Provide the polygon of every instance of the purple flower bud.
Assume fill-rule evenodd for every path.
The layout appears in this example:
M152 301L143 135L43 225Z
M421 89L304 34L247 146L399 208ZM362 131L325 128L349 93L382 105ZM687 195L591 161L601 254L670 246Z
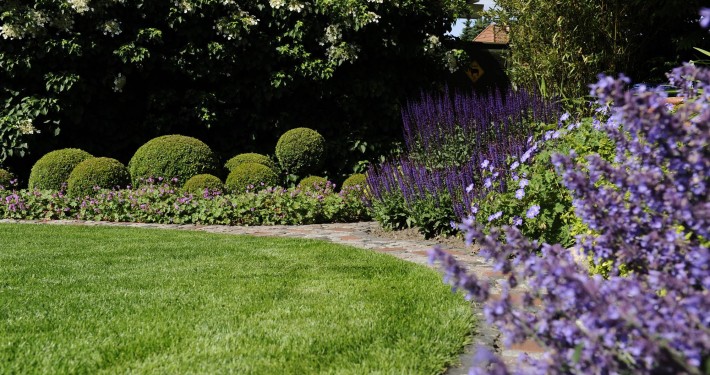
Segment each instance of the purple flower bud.
M700 26L703 28L708 28L710 25L710 8L701 8L700 13L701 18L700 19Z

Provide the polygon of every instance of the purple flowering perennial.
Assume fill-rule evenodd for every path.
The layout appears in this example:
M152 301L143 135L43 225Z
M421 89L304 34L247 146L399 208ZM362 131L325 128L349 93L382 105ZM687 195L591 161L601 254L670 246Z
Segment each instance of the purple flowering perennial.
M542 373L553 374L703 374L710 365L710 254L708 247L710 221L709 177L710 169L710 96L696 94L710 92L710 71L686 64L670 73L670 79L686 96L686 103L671 114L664 104L664 93L651 90L632 93L625 89L629 79L602 76L591 90L609 118L598 123L617 144L616 160L612 165L595 155L588 157L586 169L576 164L574 151L569 155L555 155L553 162L575 198L576 213L597 234L578 237L576 246L571 251L558 245L540 244L525 238L516 227L493 228L487 236L470 218L460 225L469 244L475 241L480 247L480 253L505 275L501 296L493 299L487 282L466 273L452 256L438 249L430 250L430 259L440 262L448 282L485 306L484 311L488 321L500 328L507 346L531 338L547 350L542 359L526 358L512 372L491 352L481 351L476 357L472 374ZM609 277L590 276L585 266L574 260L573 250L597 260L609 262ZM512 306L510 290L524 281L526 285L522 309Z

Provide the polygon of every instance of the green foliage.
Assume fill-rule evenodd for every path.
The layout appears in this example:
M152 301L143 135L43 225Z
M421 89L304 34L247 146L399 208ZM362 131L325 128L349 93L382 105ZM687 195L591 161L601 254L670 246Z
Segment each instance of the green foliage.
M225 168L230 172L237 166L241 164L249 162L262 164L276 171L276 166L272 159L266 155L255 153L243 153L235 156L228 160L225 164Z
M79 149L70 148L53 151L45 155L36 162L31 171L28 185L30 189L49 190L60 190L63 183L67 182L71 173L77 165L85 160L93 157L91 154Z
M318 176L307 176L300 181L298 185L299 188L304 189L317 190L321 190L325 189L328 182L326 178Z
M477 221L486 226L511 225L516 216L522 219L521 232L529 238L552 244L557 243L567 246L573 245L575 235L588 230L574 212L571 195L563 184L561 177L557 175L551 161L552 155L559 153L567 154L572 149L576 150L579 161L583 161L586 156L595 153L608 160L613 157L614 145L604 132L594 129L591 119L582 120L580 127L569 131L560 131L560 138L547 140L538 154L534 156L529 164L522 164L516 171L519 179L509 178L506 182L507 189L503 192L492 190L481 200L477 202L478 206ZM529 184L525 189L525 195L520 200L515 196L522 179L528 180ZM533 205L541 206L539 214L533 218L526 218L526 211ZM501 218L489 222L488 217L499 211L503 213Z
M445 34L457 11L466 6L463 0L430 1L426 0L372 1L365 0L243 1L191 0L177 1L47 0L0 0L0 83L0 160L7 156L17 157L27 151L79 145L88 150L128 160L131 152L150 138L166 134L187 134L205 141L221 156L235 149L258 150L274 145L273 131L284 131L300 124L315 124L339 155L331 159L330 171L349 171L357 160L372 159L387 150L398 133L399 103L447 75L444 51ZM360 140L368 144L364 152L352 152L349 147ZM41 138L19 130L29 124L41 131ZM61 136L52 136L61 128Z
M207 190L211 192L214 191L220 191L220 192L224 190L224 185L221 180L217 177L213 175L209 174L200 174L190 178L183 186L183 190L190 193L197 194L202 194Z
M0 186L3 186L7 190L10 186L10 181L14 179L14 176L8 171L4 169L0 168Z
M307 128L295 128L284 133L279 139L277 143L275 152L278 160L282 168L290 174L301 175L318 171L323 166L325 159L325 139L317 131Z
M71 173L68 179L67 193L72 196L78 197L91 196L96 194L98 189L103 189L122 188L130 184L130 175L128 169L121 163L115 159L103 157L97 158L90 158L83 161L76 166Z
M536 87L550 95L559 95L567 99L577 98L588 94L588 84L594 81L599 72L623 72L637 81L665 82L665 73L678 63L693 58L693 46L703 45L702 40L708 41L707 34L697 25L698 11L702 4L701 0L674 2L662 0L591 0L569 1L525 0L496 0L497 10L491 13L499 23L510 26L511 50L511 65L509 72L512 81L519 86Z
M159 177L171 179L176 177L181 182L199 174L215 174L217 169L216 157L209 146L197 139L180 135L166 135L151 140L139 148L129 162L129 170L134 184L140 184L142 180Z
M268 167L258 163L252 163L248 162L236 166L230 173L225 182L225 187L229 192L236 193L241 193L248 190L252 191L256 190L260 190L265 187L273 187L278 185L278 176Z
M400 192L393 192L379 200L373 200L371 210L373 219L378 222L383 229L393 231L414 227L414 221L412 217L408 206L403 196Z
M446 236L455 234L456 230L451 225L452 219L456 217L452 207L450 195L443 192L434 197L430 195L425 199L420 199L408 204L400 192L394 192L387 195L380 200L372 200L371 205L372 217L385 230L400 230L408 228L416 228L426 238L431 238L440 235Z
M191 224L242 225L291 225L365 221L371 219L365 202L356 195L335 193L330 187L318 194L293 188L269 188L237 194L190 194L165 183L161 185L148 184L132 190L110 191L103 190L91 197L77 197L56 192L21 190L17 192L0 190L0 218L36 220L47 219L74 219L102 221Z
M341 187L341 191L352 187L359 186L363 189L367 187L367 178L365 174L361 173L356 173L351 175L342 183Z

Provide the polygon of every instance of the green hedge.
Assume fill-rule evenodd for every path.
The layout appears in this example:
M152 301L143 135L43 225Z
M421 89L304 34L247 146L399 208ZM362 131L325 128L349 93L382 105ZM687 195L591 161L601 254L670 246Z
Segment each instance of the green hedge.
M209 189L210 192L216 190L220 192L224 190L224 185L221 180L217 177L213 175L209 174L199 174L189 179L183 186L183 190L190 193L196 194L200 194L204 193L205 189Z
M310 173L317 172L323 165L325 161L325 140L317 131L307 128L297 128L288 131L281 136L278 141L276 147L276 156L282 168L289 173L297 175L304 175Z
M121 163L115 159L103 157L87 159L76 166L69 176L68 183L67 193L72 196L79 197L95 195L96 193L95 187L103 189L124 188L130 184L130 175L127 168Z
M87 152L79 149L69 148L50 152L38 160L32 168L30 173L28 185L30 189L47 190L60 190L63 183L67 182L71 173L77 165L93 156Z
M298 187L302 189L323 190L326 186L328 182L326 178L318 176L309 176L304 178L299 182Z
M129 162L130 174L134 184L139 185L141 181L150 178L162 177L167 179L178 178L178 182L183 183L192 177L201 174L216 174L217 168L216 158L209 146L197 139L180 135L166 135L151 140L139 148Z
M269 168L261 164L255 163L243 163L234 168L228 177L225 183L226 190L232 193L240 193L244 192L248 189L252 191L259 190L265 187L272 187L278 185L278 176Z
M356 186L360 186L361 189L365 189L367 186L367 179L365 174L360 173L356 173L348 177L343 183L341 187L341 191L346 189L355 187Z
M276 171L276 166L272 159L265 155L257 153L242 153L244 154L239 154L233 157L226 162L225 167L230 173L236 166L249 162L256 163L264 165Z

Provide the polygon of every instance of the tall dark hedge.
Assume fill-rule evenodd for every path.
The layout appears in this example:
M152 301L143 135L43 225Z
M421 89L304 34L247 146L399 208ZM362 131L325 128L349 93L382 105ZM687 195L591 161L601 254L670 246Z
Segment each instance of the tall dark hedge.
M7 0L0 2L0 83L0 129L22 123L25 131L14 134L11 150L30 151L29 161L14 160L15 164L29 163L48 150L71 146L114 157L125 162L140 145L159 135L178 133L196 137L211 145L223 160L240 152L270 152L282 132L298 126L308 126L321 132L332 144L330 169L337 169L386 148L399 133L399 105L405 98L440 78L444 70L440 53L432 53L430 36L443 35L452 21L451 9L464 0L429 1L425 0L379 1L358 0L316 1L243 0L127 1L91 0ZM42 133L28 136L33 127Z

